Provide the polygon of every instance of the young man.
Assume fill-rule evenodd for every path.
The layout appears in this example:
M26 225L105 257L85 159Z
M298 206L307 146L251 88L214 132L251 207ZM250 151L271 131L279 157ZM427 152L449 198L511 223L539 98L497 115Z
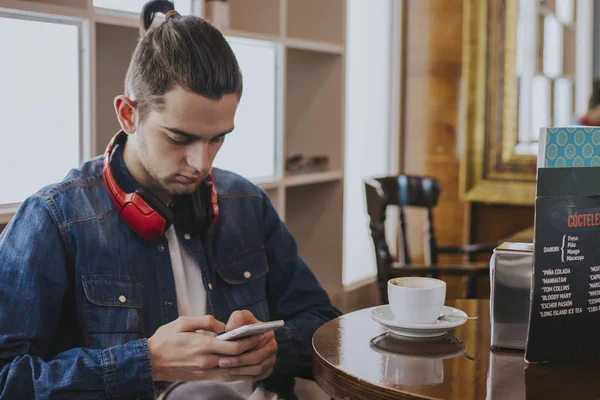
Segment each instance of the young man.
M312 378L312 335L321 324L339 315L313 274L298 256L295 242L262 190L237 175L210 167L232 125L242 89L242 77L234 55L221 34L200 18L175 14L169 0L147 2L142 13L142 34L127 72L125 95L116 97L115 109L122 128L104 154L71 171L62 182L46 187L26 200L0 237L0 395L4 398L153 398L162 382L191 381L227 382L227 388L252 399L293 398L293 377ZM235 341L220 341L213 336L248 323L285 319L285 327L263 335ZM165 23L148 30L157 11L166 14Z

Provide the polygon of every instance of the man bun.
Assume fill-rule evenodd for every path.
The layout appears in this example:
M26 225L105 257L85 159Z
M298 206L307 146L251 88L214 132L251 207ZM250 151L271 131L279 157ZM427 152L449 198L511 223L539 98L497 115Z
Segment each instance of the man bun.
M180 15L174 10L174 5L171 1L167 0L150 0L144 5L140 15L140 34L144 35L151 26L157 13L162 13L167 17L167 21L171 17Z

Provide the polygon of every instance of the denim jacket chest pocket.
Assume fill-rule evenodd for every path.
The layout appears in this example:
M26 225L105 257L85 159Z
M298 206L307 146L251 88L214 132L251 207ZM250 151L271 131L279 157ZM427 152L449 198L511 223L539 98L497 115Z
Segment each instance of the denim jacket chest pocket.
M225 290L225 295L231 310L238 310L245 309L251 311L258 320L265 321L269 321L269 312L267 298L266 276L269 270L269 268L264 248L260 247L240 254L220 262L217 269L217 273L224 282Z
M90 275L81 277L85 295L84 323L83 327L90 341L89 346L93 348L104 348L121 344L144 337L143 327L142 300L142 285L136 283L123 276L107 275Z

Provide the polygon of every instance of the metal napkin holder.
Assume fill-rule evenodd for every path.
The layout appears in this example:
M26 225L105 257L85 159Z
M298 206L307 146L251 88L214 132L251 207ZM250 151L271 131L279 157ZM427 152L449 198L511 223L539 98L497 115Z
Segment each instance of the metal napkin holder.
M491 331L491 347L524 350L526 343L529 319L530 305L531 281L533 270L533 256L534 246L530 243L514 243L506 242L496 248L490 261L490 309Z

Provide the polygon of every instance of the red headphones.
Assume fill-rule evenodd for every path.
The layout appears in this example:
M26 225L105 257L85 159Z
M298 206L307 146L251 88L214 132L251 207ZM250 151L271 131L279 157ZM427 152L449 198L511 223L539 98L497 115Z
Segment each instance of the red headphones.
M157 241L173 223L174 217L173 211L167 206L155 195L151 191L141 188L132 193L125 192L117 184L112 173L110 160L115 144L125 141L126 135L125 131L119 131L112 139L108 145L104 154L103 175L104 184L113 203L128 226L136 233L144 239L150 241ZM212 176L209 172L205 184L204 182L198 190L205 190L209 195L205 196L207 201L199 207L189 207L193 210L199 210L192 215L191 219L198 231L207 231L217 220L219 213L216 190ZM190 196L197 200L199 196Z

